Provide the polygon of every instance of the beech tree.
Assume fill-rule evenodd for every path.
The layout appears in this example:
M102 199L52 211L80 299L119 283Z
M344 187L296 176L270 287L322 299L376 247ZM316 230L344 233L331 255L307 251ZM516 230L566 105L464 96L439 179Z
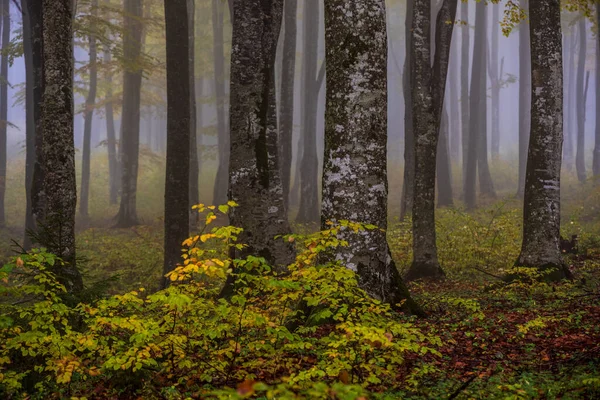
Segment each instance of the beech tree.
M137 214L137 183L139 159L140 109L142 71L139 58L141 53L143 26L142 17L142 0L124 0L124 27L123 54L125 61L123 83L123 101L120 144L121 192L120 208L117 217L116 227L124 228L139 224Z
M524 194L525 177L527 156L527 151L530 132L531 116L531 65L530 44L529 27L527 21L521 21L519 32L519 157L518 161L519 175L517 197L522 198ZM528 0L520 0L520 7L528 13Z
M596 97L595 95L596 103L596 110L595 133L595 141L593 155L593 173L594 177L598 177L600 174L600 35L596 35L596 58L595 62L596 68ZM597 26L600 26L600 3L596 3L596 22Z
M236 258L251 254L263 257L280 272L291 262L293 255L291 245L274 236L290 233L290 229L284 204L280 168L279 152L280 148L277 128L275 96L275 58L282 18L283 0L264 1L258 0L233 0L233 26L230 105L231 151L229 177L230 199L239 204L230 214L230 224L245 229L238 239L249 247L236 251Z
M414 170L415 166L413 121L413 113L412 90L413 81L412 60L412 55L414 51L412 30L413 22L413 14L414 0L406 0L405 40L406 54L403 75L403 93L405 105L404 130L405 136L403 184L401 202L400 219L404 219L408 215L412 214L412 210L414 197Z
M585 149L585 122L586 112L585 108L586 104L585 64L586 58L586 49L587 43L585 17L582 16L578 23L578 52L576 78L575 93L576 115L576 123L577 127L576 134L576 154L575 161L577 175L579 182L584 183L586 180Z
M536 268L549 272L547 279L556 280L572 276L562 258L560 247L560 179L563 131L562 111L563 107L563 77L560 14L560 0L540 0L535 7L530 8L530 29L532 61L531 122L531 132L528 153L524 200L523 239L521 252L515 265Z
M381 0L325 0L325 24L327 75L325 149L323 179L323 198L321 222L323 228L327 228L329 222L348 220L375 225L382 229L367 230L358 234L347 230L340 233L341 238L348 241L348 246L337 248L333 257L358 274L359 284L371 296L394 305L406 300L406 308L418 312L418 307L413 303L392 259L384 231L387 227L387 167L386 163L387 137L387 46L385 1Z
M7 138L8 116L8 54L3 53L0 62L0 227L4 226L6 222L5 207L5 198L7 167ZM2 20L2 48L7 49L10 41L10 4L9 0L1 0Z
M189 230L190 148L190 79L189 30L188 7L187 0L164 0L165 13L167 76L167 148L165 194L164 223L164 260L163 275L173 270L181 260L181 244L189 236ZM166 287L169 280L163 276L162 287Z
M42 25L43 49L43 78L40 128L42 132L41 155L41 162L44 173L42 190L44 194L43 210L37 216L40 229L38 236L42 244L51 252L61 257L65 264L57 273L68 291L78 292L83 288L82 277L76 267L75 234L75 217L77 197L75 171L75 159L73 113L73 53L72 4L71 0L43 0L43 21Z

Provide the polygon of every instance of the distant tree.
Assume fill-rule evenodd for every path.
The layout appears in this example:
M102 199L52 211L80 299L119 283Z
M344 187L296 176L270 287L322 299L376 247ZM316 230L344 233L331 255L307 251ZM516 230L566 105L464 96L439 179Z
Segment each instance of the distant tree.
M578 23L578 36L579 42L575 92L577 133L576 150L576 171L579 182L584 183L586 180L585 151L585 124L586 112L585 107L586 103L585 94L585 73L586 51L587 44L586 35L586 17L581 17Z
M412 40L413 52L411 60L411 66L413 77L412 95L415 162L413 213L413 261L405 276L406 279L418 279L422 278L437 279L444 277L444 273L439 264L437 257L435 222L435 192L436 162L440 162L437 152L441 126L443 105L453 29L453 23L447 23L455 20L457 0L444 0L437 15L435 30L435 53L433 63L431 61L431 2L427 0L415 0L413 4ZM443 155L448 156L447 144L444 140Z
M563 89L565 98L564 103L564 134L563 138L564 142L563 151L563 168L567 171L572 172L574 164L574 148L573 137L576 132L576 119L574 116L576 96L575 92L576 82L575 56L576 38L574 31L564 37L564 50L563 48L565 62L564 69L565 80Z
M282 66L281 81L281 99L279 123L280 130L281 144L282 181L284 197L284 200L287 210L289 201L290 191L291 170L292 156L292 140L294 129L294 92L296 69L297 15L297 0L285 0L284 5L284 22Z
M596 101L595 142L593 156L593 174L597 180L600 175L600 35L596 35L596 80ZM596 3L596 25L600 27L600 3Z
M83 147L82 152L82 172L80 194L80 207L79 211L82 218L89 218L89 201L90 179L90 166L92 126L96 100L98 67L97 64L97 48L95 27L91 26L88 38L89 42L89 88L87 97L85 102L84 119ZM92 17L91 21L94 23L98 15L98 0L92 0L90 4L90 13Z
M119 172L120 168L117 153L117 143L114 118L113 91L113 85L112 70L107 69L105 75L104 82L106 86L105 110L105 114L107 134L107 145L109 176L109 204L113 205L118 203L118 195L120 183L120 176ZM104 63L108 65L112 62L112 57L110 48L105 48L104 53Z
M42 244L51 252L62 258L66 265L57 273L68 291L78 292L83 288L82 277L76 267L75 234L75 218L77 195L76 191L74 133L73 124L73 52L72 5L71 0L43 0L43 91L40 127L42 132L41 161L44 172L43 187L44 197L43 212L37 215L40 228L38 236Z
M387 119L387 47L385 2L381 0L325 0L325 26L327 73L325 148L323 182L322 228L327 228L329 221L351 220L375 225L382 229L369 230L358 234L346 231L340 232L341 238L348 241L348 247L339 247L332 257L341 260L346 267L357 272L360 286L370 295L394 306L406 299L405 308L418 312L418 308L411 299L391 256L385 233L387 226L387 167L386 163Z
M226 202L228 190L228 176L230 153L230 138L229 125L226 118L225 66L224 43L224 12L221 0L212 0L213 51L217 118L218 142L218 167L214 187L213 202L216 204L222 204Z
M275 58L283 11L283 0L264 1L260 0L233 0L233 23L230 107L231 136L230 181L230 199L241 205L230 212L230 224L245 229L239 237L240 242L247 244L247 248L235 251L235 257L243 257L250 254L263 257L278 271L283 271L293 258L292 245L274 236L290 233L290 228L285 210L280 172L279 149L275 95ZM222 294L226 295L230 292L233 280L229 277Z
M405 138L404 153L404 164L403 181L401 202L400 219L404 219L408 215L412 214L412 210L414 197L414 162L414 147L413 115L412 88L414 84L413 72L411 65L412 61L413 47L413 37L412 33L414 0L406 0L405 40L406 54L403 75L403 92L405 108L404 125Z
M530 29L532 61L532 119L524 197L523 240L521 252L515 265L550 271L547 279L556 280L572 276L562 258L560 247L560 180L562 145L562 125L563 91L560 4L560 0L540 0L530 10Z
M451 162L449 140L449 136L451 131L450 118L447 109L443 109L442 118L439 133L439 138L437 152L436 173L438 192L438 196L437 207L453 207L453 196L451 172Z
M303 104L302 143L303 147L300 168L300 201L299 210L296 221L302 223L319 222L318 169L317 142L317 122L318 102L320 85L318 81L317 73L318 61L317 57L319 38L319 30L320 12L318 2L305 1L304 22L304 56L303 71L304 91Z
M181 260L181 244L189 236L189 227L190 151L189 147L191 130L190 125L190 74L189 30L188 7L187 0L164 0L166 37L167 85L167 147L165 193L164 224L164 260L163 275L173 270ZM163 276L162 287L166 287L169 280Z
M491 152L492 160L497 161L500 156L500 90L502 85L504 58L499 62L499 37L500 29L499 20L500 22L499 13L501 4L489 4L492 16L491 33L491 44L488 48L488 53L490 56L488 62L489 67L488 72L491 83Z
M528 143L530 134L531 118L531 63L529 26L527 21L521 21L519 32L519 164L519 176L517 194L518 198L523 198L524 193L525 177ZM520 0L520 7L528 12L529 8L528 4L528 0Z
M469 120L470 122L469 107L470 103L469 98L469 70L470 28L468 20L469 12L469 1L461 2L461 22L464 24L461 29L461 70L460 77L461 97L461 129L462 147L463 185L465 187L468 168L468 143L470 135L469 132ZM468 201L464 197L465 202Z
M123 228L139 224L137 213L136 201L137 195L137 184L139 157L140 123L140 107L142 72L140 61L143 29L142 0L124 0L124 28L123 51L124 62L123 93L123 106L122 113L120 147L121 185L121 199L119 212L117 218L116 227Z
M6 221L5 208L6 174L7 172L7 138L8 116L8 62L9 54L3 53L1 57L0 66L0 227L5 225ZM7 49L10 42L10 0L1 0L2 12L2 48Z

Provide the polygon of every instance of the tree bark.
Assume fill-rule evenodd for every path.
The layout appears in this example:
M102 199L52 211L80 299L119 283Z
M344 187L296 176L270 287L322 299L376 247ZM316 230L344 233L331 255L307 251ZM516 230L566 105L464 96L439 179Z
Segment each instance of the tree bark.
M107 88L105 108L107 135L107 148L108 156L109 178L109 204L113 205L118 203L119 181L119 171L120 169L117 154L117 142L115 128L113 104L112 74L112 70L107 70L105 77L105 84ZM106 47L104 51L104 62L108 65L112 63L112 57L110 48Z
M600 35L596 35L596 58L595 62L596 66L596 74L595 78L596 92L596 111L595 134L595 142L593 154L593 174L596 179L600 174ZM596 20L597 26L600 26L600 3L596 3Z
M212 0L212 7L213 47L215 81L215 88L217 115L218 143L218 167L214 186L213 203L218 204L223 204L227 201L228 185L228 176L230 153L230 133L227 126L225 105L226 101L225 86L225 68L224 45L223 31L224 19L222 2L219 0Z
M294 93L296 65L297 22L297 0L285 0L284 5L284 29L281 82L281 99L279 125L281 144L282 182L284 198L284 203L287 211L289 207L292 154L292 140L294 129Z
M165 193L164 224L164 258L163 275L169 273L182 261L181 254L181 244L189 236L190 166L190 151L189 147L191 132L190 114L192 109L190 103L190 85L191 81L189 38L190 31L188 27L189 22L187 0L164 0L166 34L167 84L167 147ZM162 287L166 287L171 280L163 276Z
M413 8L412 37L413 54L411 66L414 81L412 91L414 136L415 140L415 179L413 209L413 262L405 276L406 280L423 279L441 279L445 275L438 262L437 255L435 224L435 189L436 165L432 160L440 161L437 157L437 153L448 68L451 42L454 24L446 22L455 20L457 0L444 0L436 18L435 37L435 53L432 69L431 56L431 3L427 0L415 0ZM447 158L447 144L444 150Z
M523 198L524 192L527 155L528 143L530 134L531 114L531 64L530 43L529 26L527 21L523 21L520 26L519 33L519 164L519 176L517 194L517 198ZM527 13L529 9L528 0L521 0L520 5Z
M6 224L5 205L6 178L7 168L7 138L8 116L8 54L2 54L0 65L0 228ZM10 0L2 0L2 48L7 49L10 42Z
M516 263L519 266L531 267L550 272L547 279L558 280L571 275L562 258L560 247L560 176L563 132L562 128L563 90L561 30L559 0L540 0L536 6L530 8L530 24L532 75L532 106L531 135L529 144L524 199L523 238L521 253Z
M85 219L89 218L89 206L91 147L92 125L96 99L97 87L97 47L94 26L90 26L91 32L89 36L89 86L88 95L85 102L84 119L83 147L82 152L82 175L81 180L79 212L81 217ZM96 18L98 14L98 0L92 0L90 4L92 20Z
M123 53L125 58L123 85L123 103L120 144L121 174L121 198L120 207L115 228L126 228L139 224L136 205L137 189L137 182L139 158L140 122L140 106L142 71L140 63L143 27L142 18L142 0L124 0L124 28Z
M405 136L404 163L403 182L401 202L400 219L402 220L408 215L412 214L414 194L414 173L415 165L413 119L413 110L412 93L414 82L412 67L411 67L413 52L413 41L412 36L413 16L414 0L406 0L405 42L406 50L405 61L403 75L403 91L405 107L404 128Z
M187 4L188 18L188 47L189 69L189 90L190 98L189 102L190 112L189 116L190 122L189 148L190 156L189 165L190 163L189 174L189 203L188 208L190 229L196 228L199 220L199 213L190 207L200 203L199 196L199 175L200 171L199 162L197 132L197 115L196 92L195 50L195 4L194 0L186 0Z
M436 169L436 173L438 188L438 198L437 207L453 207L453 195L451 177L451 168L449 142L448 140L450 129L449 117L448 112L444 110L442 117L438 143Z
M75 217L77 197L75 170L75 160L73 112L73 78L72 5L71 0L43 0L43 95L41 107L41 128L43 135L41 151L44 174L43 187L44 195L44 210L38 225L43 229L40 235L41 243L51 252L61 257L65 264L57 272L60 280L70 292L80 291L83 287L82 277L76 267L75 234Z
M470 111L469 108L470 104L469 97L469 84L470 28L468 19L469 11L469 1L461 3L461 20L464 24L461 30L461 72L460 76L461 84L461 126L462 146L463 186L466 187L466 182L468 167L468 161L469 149L468 142L470 137L469 132ZM463 197L466 203L466 196Z
M577 136L576 159L576 170L578 179L580 183L584 183L587 178L585 162L585 120L586 116L585 107L586 100L584 95L586 51L587 42L586 37L586 30L585 17L582 17L578 24L578 34L579 44L576 83L576 110Z
M340 239L348 240L348 247L338 247L331 257L342 262L348 268L357 272L360 286L371 296L395 306L406 299L405 308L417 312L418 308L412 301L392 259L384 231L387 227L387 197L388 193L386 157L387 137L387 47L385 2L381 0L358 0L350 2L343 0L325 0L325 25L327 72L325 148L323 183L323 204L321 222L323 229L328 229L328 223L349 220L375 225L382 229L368 230L357 234L348 229L340 231Z
M317 58L319 35L319 23L320 17L319 4L315 2L305 1L304 22L304 64L303 68L304 78L304 91L303 122L302 126L303 144L302 156L300 168L300 205L296 221L300 223L314 223L319 221L318 174L317 137L316 131L317 127L317 120L319 89L317 82Z
M564 169L570 172L573 170L574 155L573 135L573 131L576 131L576 119L573 117L574 107L573 103L575 99L574 89L576 85L576 77L574 65L575 57L575 53L576 35L572 33L565 41L565 46L564 51L566 55L566 63L564 68L566 80L564 86L564 93L565 97L564 106L564 133L563 138L564 142L563 151L563 163Z
M233 251L236 258L252 255L263 257L278 271L284 271L294 257L291 245L274 236L290 233L290 229L284 205L280 170L279 151L280 147L277 129L275 95L275 59L282 18L283 0L274 0L267 2L259 0L234 0L233 36L232 43L230 120L231 126L230 199L241 205L230 212L230 224L245 228L238 241L248 245L246 249ZM232 282L230 278L224 290L229 289Z
M26 175L25 183L26 193L26 204L25 231L23 243L23 248L28 251L32 246L31 234L35 229L35 220L33 215L32 202L32 196L33 174L36 155L35 136L36 132L34 114L34 79L33 50L31 26L31 17L29 13L27 0L21 0L21 6L23 30L23 45L26 74L26 86L25 90L26 98Z
M492 160L497 161L500 157L500 96L501 82L503 73L503 69L499 62L499 25L500 17L499 19L500 4L488 4L492 9L491 44L491 46L488 50L490 54L489 72L491 83L491 152Z

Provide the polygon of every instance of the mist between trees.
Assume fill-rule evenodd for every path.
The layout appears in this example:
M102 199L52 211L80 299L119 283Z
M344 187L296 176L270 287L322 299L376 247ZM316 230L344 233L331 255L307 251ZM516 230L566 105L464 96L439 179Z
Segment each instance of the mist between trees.
M241 319L199 327L200 331L245 324L246 303L256 307L256 320L270 319L269 303L299 283L321 288L318 302L304 292L285 295L278 334L315 334L308 327L327 326L334 330L349 321L340 310L360 310L360 326L399 336L385 322L439 314L438 303L482 313L482 306L447 297L470 292L463 285L478 284L480 292L492 281L517 292L516 285L569 292L562 286L582 282L577 295L593 293L583 309L598 310L598 294L588 289L598 277L600 141L598 6L586 0L459 1L455 0L164 0L1 0L0 121L0 253L8 265L2 270L8 303L31 304L41 292L13 291L25 281L8 280L14 269L47 276L59 294L45 299L74 309L79 302L102 310L112 296L145 287L154 295L147 302L174 312L168 325L187 327L198 322L167 300L182 293L200 309L224 306ZM236 364L243 333L238 331L233 352L214 369L215 388L233 392L203 392L206 375L191 383L196 397L280 393L258 383L302 382L284 387L295 396L309 396L309 388L347 399L384 391L387 371L365 368L368 358L325 375L342 386L316 389L312 380L293 368L262 377L254 371L263 367ZM10 379L0 394L55 393L74 377L45 368L29 382L30 361L3 362L12 352L6 345L0 352L0 378ZM67 353L35 354L48 360L73 360L78 375L99 378L106 397L113 392L105 358ZM124 388L128 396L172 385L175 371L191 376L199 364L177 368L161 355L153 355L149 374L161 382ZM396 356L373 358L406 372L395 393L423 395L411 384L403 347ZM86 307L82 323L64 315L68 332L87 332L100 322ZM12 308L5 313L4 339L18 342ZM455 397L472 386L473 378L442 375L458 385ZM433 332L417 323L413 326L433 347ZM334 303L326 301L330 284L341 279ZM305 272L306 266L338 272L334 276ZM142 324L163 323L153 308ZM150 338L155 354L175 354ZM86 384L60 393L89 394ZM52 375L57 386L33 385ZM122 369L144 370L133 362L117 364ZM320 322L313 317L324 309L331 311ZM221 344L206 342L203 349L218 349Z

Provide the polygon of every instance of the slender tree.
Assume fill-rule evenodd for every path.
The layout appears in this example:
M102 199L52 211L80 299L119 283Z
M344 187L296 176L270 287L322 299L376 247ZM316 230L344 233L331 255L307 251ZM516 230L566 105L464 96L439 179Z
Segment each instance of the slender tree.
M281 86L281 102L280 109L279 126L282 150L281 154L282 172L282 181L284 197L284 201L287 209L289 204L292 156L292 140L294 128L294 92L296 67L297 19L297 0L285 0L284 5L284 22L283 45L282 63Z
M174 269L181 260L181 244L189 234L190 148L190 114L192 109L190 105L190 77L189 24L187 0L164 0L166 35L167 84L167 147L165 193L164 226L164 262L163 273L166 274ZM166 287L169 281L165 276L161 287Z
M470 112L469 107L470 103L469 98L469 67L470 29L468 17L469 15L469 1L461 3L461 20L463 24L461 31L461 71L460 75L461 105L461 127L462 149L463 183L466 187L466 182L468 167L468 152L469 130ZM465 196L464 200L467 201Z
M138 225L137 209L136 205L139 156L140 122L140 106L142 71L140 60L143 28L142 15L142 0L124 0L124 28L123 53L125 62L123 84L123 103L120 140L121 194L120 208L117 217L116 227L123 228Z
M195 55L195 0L186 0L188 13L188 41L189 73L190 115L189 113L190 122L189 149L190 153L189 192L189 200L188 211L190 214L190 228L196 227L198 222L198 213L190 207L199 203L199 174L200 172L197 137L197 115L196 92Z
M91 25L89 37L89 86L88 93L85 104L84 117L83 150L82 148L82 176L81 181L79 211L82 218L87 219L89 215L90 168L92 126L95 107L97 88L97 77L98 73L97 62L97 48L95 27ZM92 25L98 14L98 0L92 0L90 4L90 11L92 18Z
M381 0L358 0L350 2L343 0L325 0L325 23L327 74L325 148L323 183L322 227L327 228L330 221L352 220L375 225L382 229L387 229L387 169L386 164L387 120L387 47L385 2ZM374 229L358 234L346 230L340 232L340 237L348 242L348 247L339 247L332 256L342 261L346 267L358 273L359 284L369 295L395 306L406 299L406 308L416 309L392 259L384 230Z
M585 73L586 51L587 42L586 37L586 30L585 17L581 17L578 23L578 35L579 43L577 67L576 86L575 90L576 96L576 122L577 126L576 159L576 171L579 182L584 183L586 180L585 151L585 121L586 115L585 108L586 102L585 95Z
M517 193L517 197L523 198L524 192L528 142L529 140L531 120L531 65L530 44L529 27L527 21L522 21L519 30L519 159L518 163L519 167L519 176ZM520 7L528 13L528 0L521 0Z
M107 89L105 103L105 112L107 135L107 145L109 176L109 203L112 205L117 204L118 200L118 194L120 181L119 176L119 166L117 154L117 142L115 129L114 114L112 81L112 72L109 68L105 74L105 84ZM109 66L112 62L112 57L110 48L106 47L104 51L104 63Z
M320 86L317 82L317 53L318 49L320 12L318 3L305 0L304 23L304 63L303 67L304 81L304 96L302 133L303 137L302 142L303 146L300 170L300 206L296 221L303 223L319 222L318 173L317 138L317 119L319 90Z
M23 45L26 75L25 101L26 119L26 178L25 180L26 200L25 232L23 244L24 249L29 250L32 244L30 233L34 231L35 227L35 220L33 216L32 203L32 195L33 173L35 162L35 127L33 94L34 90L34 75L31 24L31 17L29 14L27 0L21 0L20 4L21 8L23 29Z
M596 35L596 74L595 78L596 82L596 107L595 138L595 142L593 156L593 174L596 179L600 174L600 35ZM600 3L596 3L596 20L597 26L600 26Z
M573 132L576 132L576 118L574 118L575 105L574 105L576 94L575 95L576 79L576 69L574 68L575 58L576 36L573 29L569 36L564 39L565 46L563 50L565 54L566 62L564 66L565 81L563 89L565 98L564 105L564 133L563 138L564 142L563 151L563 168L570 172L573 170L574 160L574 153Z
M432 69L431 54L431 2L427 0L415 0L413 5L412 44L414 50L411 65L413 76L412 98L413 104L413 122L415 142L415 181L413 207L413 263L405 275L406 279L418 279L422 278L437 279L444 277L444 273L439 264L437 257L435 222L435 189L436 165L432 160L440 161L437 156L438 141L440 133L443 105L453 29L453 23L446 23L455 19L457 0L444 0L437 15L435 31L435 52ZM445 140L443 152L447 158L447 146Z
M438 198L437 207L453 207L453 195L451 177L451 163L449 139L451 129L449 113L446 109L444 109L441 123L439 131L439 138L437 151L436 172L438 191Z
M530 7L530 26L532 62L532 106L531 135L529 144L524 198L523 239L521 253L516 262L518 266L532 267L549 272L548 279L557 280L571 275L563 260L560 248L560 178L563 130L562 111L563 105L562 78L562 48L561 41L560 0L539 0L535 7Z
M404 126L405 138L403 184L401 202L400 218L403 219L408 215L412 214L414 191L414 170L415 166L413 120L412 88L414 83L412 67L411 67L413 52L413 38L412 33L414 0L406 0L405 42L406 52L403 76L403 91L405 107Z
M275 95L275 58L283 11L283 0L264 1L258 0L233 0L233 36L232 43L230 119L231 128L230 199L241 205L230 213L230 224L244 228L239 240L249 246L235 253L237 258L250 254L262 256L279 271L284 270L293 257L291 245L274 236L291 232L284 206L279 157L279 141L277 129ZM225 286L225 294L231 283L231 278Z
M73 134L73 52L72 5L71 0L43 0L43 91L40 126L42 133L41 159L44 172L43 187L44 197L43 212L37 215L41 229L39 236L41 243L51 252L61 257L65 264L58 272L58 276L69 291L77 292L83 288L82 277L76 267L75 236L75 216L77 199L75 169L75 152Z
M8 116L8 54L3 53L0 62L0 226L4 226L6 222L5 207L6 173L7 171L7 138ZM2 0L2 48L6 50L10 41L10 0Z
M504 58L499 63L499 33L500 29L499 22L499 18L500 4L489 4L492 16L491 33L491 46L488 46L488 53L490 56L488 62L489 67L488 72L491 83L491 152L492 160L497 161L500 156L500 92L502 81Z
M218 167L214 186L213 203L218 204L222 204L226 202L228 190L228 176L230 152L230 134L226 118L226 112L225 105L226 101L225 82L225 66L223 24L224 26L224 12L221 0L212 0L212 7L213 48L215 83L215 89L217 112L218 148Z

